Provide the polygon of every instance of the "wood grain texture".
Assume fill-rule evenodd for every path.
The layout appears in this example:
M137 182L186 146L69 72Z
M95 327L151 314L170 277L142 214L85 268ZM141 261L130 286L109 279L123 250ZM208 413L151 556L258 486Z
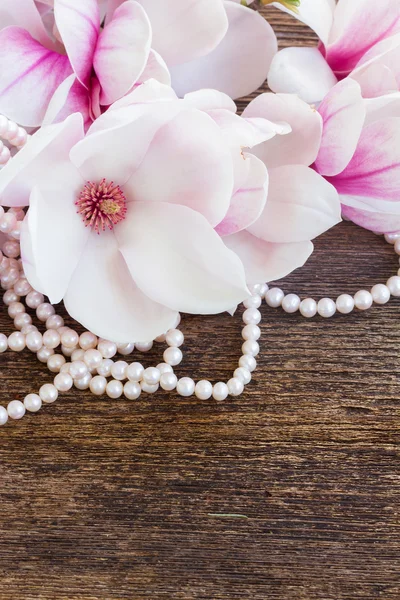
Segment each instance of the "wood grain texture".
M87 393L73 391L39 413L0 429L0 600L140 600L144 599L215 600L398 600L400 596L399 486L400 300L393 300L387 305L362 313L309 322L263 306L262 349L254 379L242 397L218 405L159 392L154 398L134 402L97 399ZM397 257L381 239L346 222L322 236L308 265L281 283L284 289L317 296L356 291L388 278L397 269ZM178 374L227 379L234 368L240 351L240 317L183 318L186 358ZM19 398L50 380L47 369L26 352L1 356L2 403ZM315 42L308 30L277 11L266 10L284 45ZM159 360L163 349L159 347L144 358L149 363ZM4 307L0 316L1 331L11 331Z

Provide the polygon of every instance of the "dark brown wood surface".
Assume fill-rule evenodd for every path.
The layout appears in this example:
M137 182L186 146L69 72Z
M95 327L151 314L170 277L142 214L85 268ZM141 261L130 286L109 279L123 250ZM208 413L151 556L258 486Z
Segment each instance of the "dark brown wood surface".
M40 412L0 429L0 600L115 600L119 599L246 600L400 600L399 445L400 300L392 300L387 306L351 315L310 321L263 306L261 353L254 379L242 397L219 404L161 393L133 402L94 397L87 393L73 391ZM396 272L398 262L391 248L381 239L346 222L320 238L309 264L282 283L283 289L317 297L355 291L386 279ZM228 379L240 353L240 317L219 316L208 318L184 318L186 358L178 374ZM0 356L1 402L19 398L50 380L46 367L26 352ZM275 10L266 10L284 45L314 41L306 29ZM161 346L144 357L148 364L161 360ZM10 332L9 320L3 307L0 320L2 332Z

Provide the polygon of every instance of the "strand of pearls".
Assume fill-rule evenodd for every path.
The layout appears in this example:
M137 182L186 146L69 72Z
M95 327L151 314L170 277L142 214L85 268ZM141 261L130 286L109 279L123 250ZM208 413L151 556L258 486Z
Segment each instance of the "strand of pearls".
M100 338L88 331L81 334L64 324L64 320L46 300L41 293L33 289L25 277L21 260L19 239L21 223L25 215L22 209L10 208L7 213L0 206L0 230L7 236L0 252L0 284L4 291L3 300L16 329L9 337L0 333L0 353L10 350L19 353L26 348L35 353L39 361L46 363L49 370L54 376L53 382L43 384L37 393L28 393L23 401L13 399L6 407L0 406L0 425L4 425L10 419L19 420L28 412L37 413L44 404L50 404L56 401L60 393L69 391L74 386L82 391L88 389L96 396L106 395L114 400L123 396L130 401L139 398L142 393L153 394L160 388L167 391L175 391L182 397L195 396L199 399L206 400L212 397L217 401L223 401L229 396L239 396L249 382L257 365L256 358L259 352L260 323L261 315L259 308L268 286L260 284L251 287L252 296L244 302L242 355L232 377L227 383L219 382L213 385L207 380L195 381L188 377L178 379L173 369L180 364L183 358L181 347L184 342L184 335L178 328L180 315L174 327L154 341L167 344L162 363L146 368L139 362L128 363L124 360L114 360L115 355L129 356L133 351L146 352L152 348L154 342L119 344ZM35 311L36 320L46 328L41 333L25 307Z
M24 128L0 114L0 168L6 164L11 159L11 152L9 146L3 143L7 141L10 146L15 147L17 151L25 145L29 136Z
M281 307L287 313L294 313L299 312L304 318L311 318L318 315L324 318L332 317L337 312L344 314L349 314L356 308L362 311L369 309L374 303L380 305L386 304L390 299L391 296L396 297L400 297L400 269L398 269L397 274L389 278L385 284L379 283L375 285L369 290L360 290L353 296L346 294L340 295L336 300L327 297L319 300L318 302L312 298L306 298L302 300L297 294L290 293L286 295L279 287L274 287L268 290L265 295L265 300L268 306L275 308ZM387 234L383 237L389 244L393 245L396 254L400 256L400 232L398 233Z

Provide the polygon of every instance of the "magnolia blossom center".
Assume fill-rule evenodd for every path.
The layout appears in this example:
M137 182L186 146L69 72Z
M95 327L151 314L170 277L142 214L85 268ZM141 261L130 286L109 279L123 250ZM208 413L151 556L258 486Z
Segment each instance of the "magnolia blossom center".
M87 182L80 193L78 199L75 203L86 227L91 226L98 234L107 227L112 230L114 226L125 218L127 210L126 202L126 198L120 186L115 185L113 181L109 182L103 179L99 183Z

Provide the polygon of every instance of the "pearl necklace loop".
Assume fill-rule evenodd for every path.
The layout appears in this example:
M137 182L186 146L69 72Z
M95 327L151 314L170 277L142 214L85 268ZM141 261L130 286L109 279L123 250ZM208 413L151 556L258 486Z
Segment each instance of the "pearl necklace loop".
M18 150L25 145L29 137L25 129L9 119L2 115L0 115L0 168L7 164L11 157L10 147L3 142L5 142Z
M340 294L336 300L326 297L317 301L312 298L306 298L302 300L297 294L290 293L286 294L278 287L273 287L268 290L265 295L266 304L270 307L275 308L281 308L287 313L291 314L299 312L304 318L311 318L318 315L324 318L329 318L338 313L345 314L349 314L356 308L359 310L364 311L372 307L374 303L378 305L384 305L389 301L391 296L396 297L400 297L400 268L397 273L388 279L385 284L379 283L375 285L369 290L361 289L352 296L348 294ZM400 257L400 233L384 234L385 241L393 246L396 254Z

